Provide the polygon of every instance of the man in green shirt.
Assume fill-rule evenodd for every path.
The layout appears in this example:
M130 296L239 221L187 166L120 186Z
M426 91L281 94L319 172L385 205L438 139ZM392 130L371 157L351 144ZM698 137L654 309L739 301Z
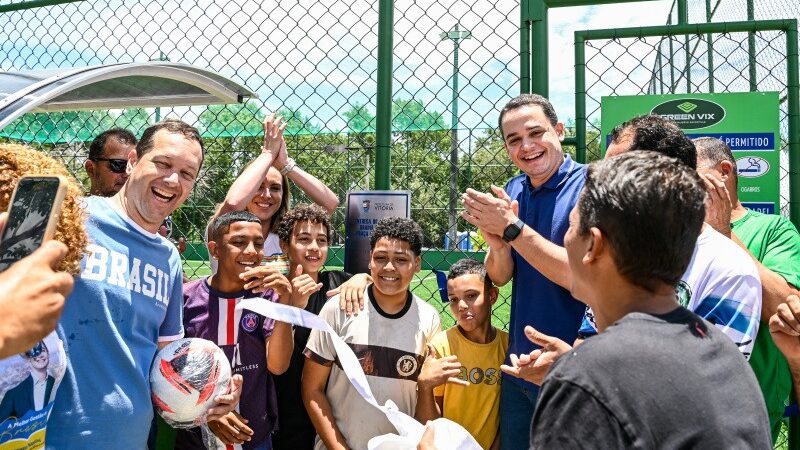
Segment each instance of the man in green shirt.
M698 172L704 176L709 194L709 200L706 221L719 232L728 236L748 251L756 260L762 284L763 303L761 317L762 322L756 338L750 360L765 399L774 441L780 431L785 405L791 393L792 383L800 387L800 379L793 380L787 361L775 345L769 331L768 320L789 295L798 293L797 289L800 285L800 234L791 222L779 215L764 214L747 209L738 199L738 184L735 160L729 147L719 139L705 137L695 139ZM730 207L726 204L729 195Z

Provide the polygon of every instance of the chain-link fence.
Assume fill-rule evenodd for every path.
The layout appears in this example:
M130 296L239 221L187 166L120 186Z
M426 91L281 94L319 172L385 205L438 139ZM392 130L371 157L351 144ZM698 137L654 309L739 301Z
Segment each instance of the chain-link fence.
M706 36L694 41L689 50L690 62L703 58L706 72L710 69L713 73L712 78L706 74L705 79L691 85L694 92L714 92L775 91L780 92L782 150L781 155L781 214L788 217L788 151L785 138L788 134L786 117L787 103L785 79L781 80L774 76L783 77L785 73L785 38L779 33L761 33L761 38L756 34L747 34L748 38L743 42L740 35L733 39L722 39ZM758 1L736 0L708 0L704 2L687 1L689 23L726 22L753 20L774 20L788 18L800 18L800 3L788 0L764 0ZM662 43L661 52L668 57L657 60L653 71L660 71L661 81L667 70L672 74L676 71L681 74L681 67L685 67L686 52L670 52L675 43L665 39ZM738 62L745 58L748 62L744 70L740 64L727 64L727 56L736 57ZM677 6L674 0L668 23L677 23ZM653 93L660 93L666 87L662 83ZM686 84L685 74L679 75Z
M0 132L3 138L31 143L62 159L79 179L88 184L83 167L90 140L102 131L120 125L138 134L149 124L166 117L180 118L200 128L208 150L202 175L188 201L175 213L173 238L185 237L189 244L184 254L187 275L193 279L209 273L201 234L209 217L239 172L259 152L263 117L274 110L289 118L286 134L288 152L302 168L321 179L343 200L347 191L374 188L376 90L378 62L378 1L366 0L335 0L278 2L249 0L142 1L92 0L0 14L0 70L25 70L151 60L179 61L217 72L255 90L260 98L241 105L29 114ZM456 241L471 229L459 217L461 202L450 194L452 185L460 193L469 185L486 191L492 183L501 185L515 173L495 132L498 106L518 92L519 3L515 1L481 0L433 0L422 2L396 2L394 15L392 188L412 191L412 217L425 229L425 268L448 268L453 245L445 249L445 235ZM413 292L444 309L436 289L435 275L424 269L414 282ZM507 329L510 292L505 288L495 310L495 324ZM335 256L344 242L344 204L333 215ZM303 191L292 187L293 203L308 201ZM472 233L472 250L481 250L481 238ZM453 323L446 310L445 325ZM453 78L459 79L455 96ZM343 264L334 258L333 267Z
M789 181L788 164L788 127L786 61L786 34L781 31L762 31L754 33L732 33L617 39L586 42L586 69L587 157L591 160L600 158L600 100L602 96L651 94L748 92L754 83L758 91L778 91L780 100L781 164L780 171L781 214L788 216ZM750 58L748 42L751 35L757 49L754 58Z
M690 23L743 21L751 18L755 20L768 20L800 17L800 4L792 0L708 0L706 1L687 1L688 17ZM672 11L677 13L677 7L673 0ZM677 17L671 17L671 23L677 23ZM748 3L752 5L752 9L748 7Z

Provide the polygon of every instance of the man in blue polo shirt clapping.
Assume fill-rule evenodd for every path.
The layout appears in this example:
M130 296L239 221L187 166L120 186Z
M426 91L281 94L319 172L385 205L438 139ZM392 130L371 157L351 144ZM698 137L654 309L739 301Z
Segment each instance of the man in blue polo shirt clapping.
M509 354L525 354L534 350L534 345L524 335L524 326L530 325L548 335L570 342L575 340L585 308L583 304L573 298L568 290L570 273L563 249L564 236L568 227L568 217L584 185L586 170L585 166L574 161L562 151L561 142L564 138L564 126L558 119L551 103L544 97L534 94L523 94L509 101L500 112L499 126L509 158L523 172L506 183L505 190L492 185L492 194L469 190L462 196L466 210L462 217L480 229L488 246L485 262L488 273L494 283L502 286L512 279L512 291ZM539 389L535 384L504 374L500 410L501 449L527 448L529 444L529 431ZM543 246L554 251L531 254L533 249Z

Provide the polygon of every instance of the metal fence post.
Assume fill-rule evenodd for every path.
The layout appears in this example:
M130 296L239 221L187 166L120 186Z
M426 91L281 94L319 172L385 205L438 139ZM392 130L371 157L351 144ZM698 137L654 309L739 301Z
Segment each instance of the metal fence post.
M756 58L755 53L756 53L755 34L754 32L748 32L748 57L749 81L750 91L754 92L758 90L757 83ZM753 0L747 0L747 21L754 21L754 4Z
M391 185L391 150L392 128L392 89L393 67L393 30L394 22L393 18L394 8L393 0L379 0L378 34L378 62L376 113L376 147L375 170L375 188L379 190L389 190Z
M791 20L786 30L787 48L787 75L788 131L789 167L789 185L790 189L789 198L790 220L800 229L800 93L800 79L798 59L798 28L796 20ZM796 435L800 434L800 423L794 419ZM796 444L800 446L800 436L797 436Z
M547 97L549 96L549 75L548 48L549 48L547 15L548 15L548 7L544 0L533 0L531 7L532 41L537 47L533 49L532 56L532 69L531 92Z
M673 36L668 36L669 55L670 77L670 85L669 94L674 94L677 86L676 82L675 73L675 56L673 40ZM668 20L667 25L672 25L672 19L671 16Z
M586 102L585 79L585 40L582 32L576 31L574 35L575 61L575 97L576 118L575 126L576 140L575 145L576 161L580 163L586 163Z
M677 21L679 25L688 24L688 9L687 0L677 0Z
M529 13L529 4L531 0L522 0L520 7L520 86L520 94L526 93L530 93L531 89L531 35Z
M684 48L685 62L684 71L686 79L686 89L688 94L692 91L691 82L691 66L690 62L691 58L691 53L689 47L689 37L687 34L684 38ZM688 24L688 9L687 0L677 0L677 6L678 24L683 25Z
M706 34L707 46L707 60L708 70L709 76L708 87L710 93L714 93L714 81L714 71L713 48L712 36L711 32ZM711 0L706 0L706 22L709 23L712 21L712 17Z

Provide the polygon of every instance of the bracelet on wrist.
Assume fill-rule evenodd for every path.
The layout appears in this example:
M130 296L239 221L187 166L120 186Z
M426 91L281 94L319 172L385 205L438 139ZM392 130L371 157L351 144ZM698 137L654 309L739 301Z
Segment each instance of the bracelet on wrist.
M297 166L296 162L293 158L289 157L286 164L280 171L281 175L284 176L294 170Z

